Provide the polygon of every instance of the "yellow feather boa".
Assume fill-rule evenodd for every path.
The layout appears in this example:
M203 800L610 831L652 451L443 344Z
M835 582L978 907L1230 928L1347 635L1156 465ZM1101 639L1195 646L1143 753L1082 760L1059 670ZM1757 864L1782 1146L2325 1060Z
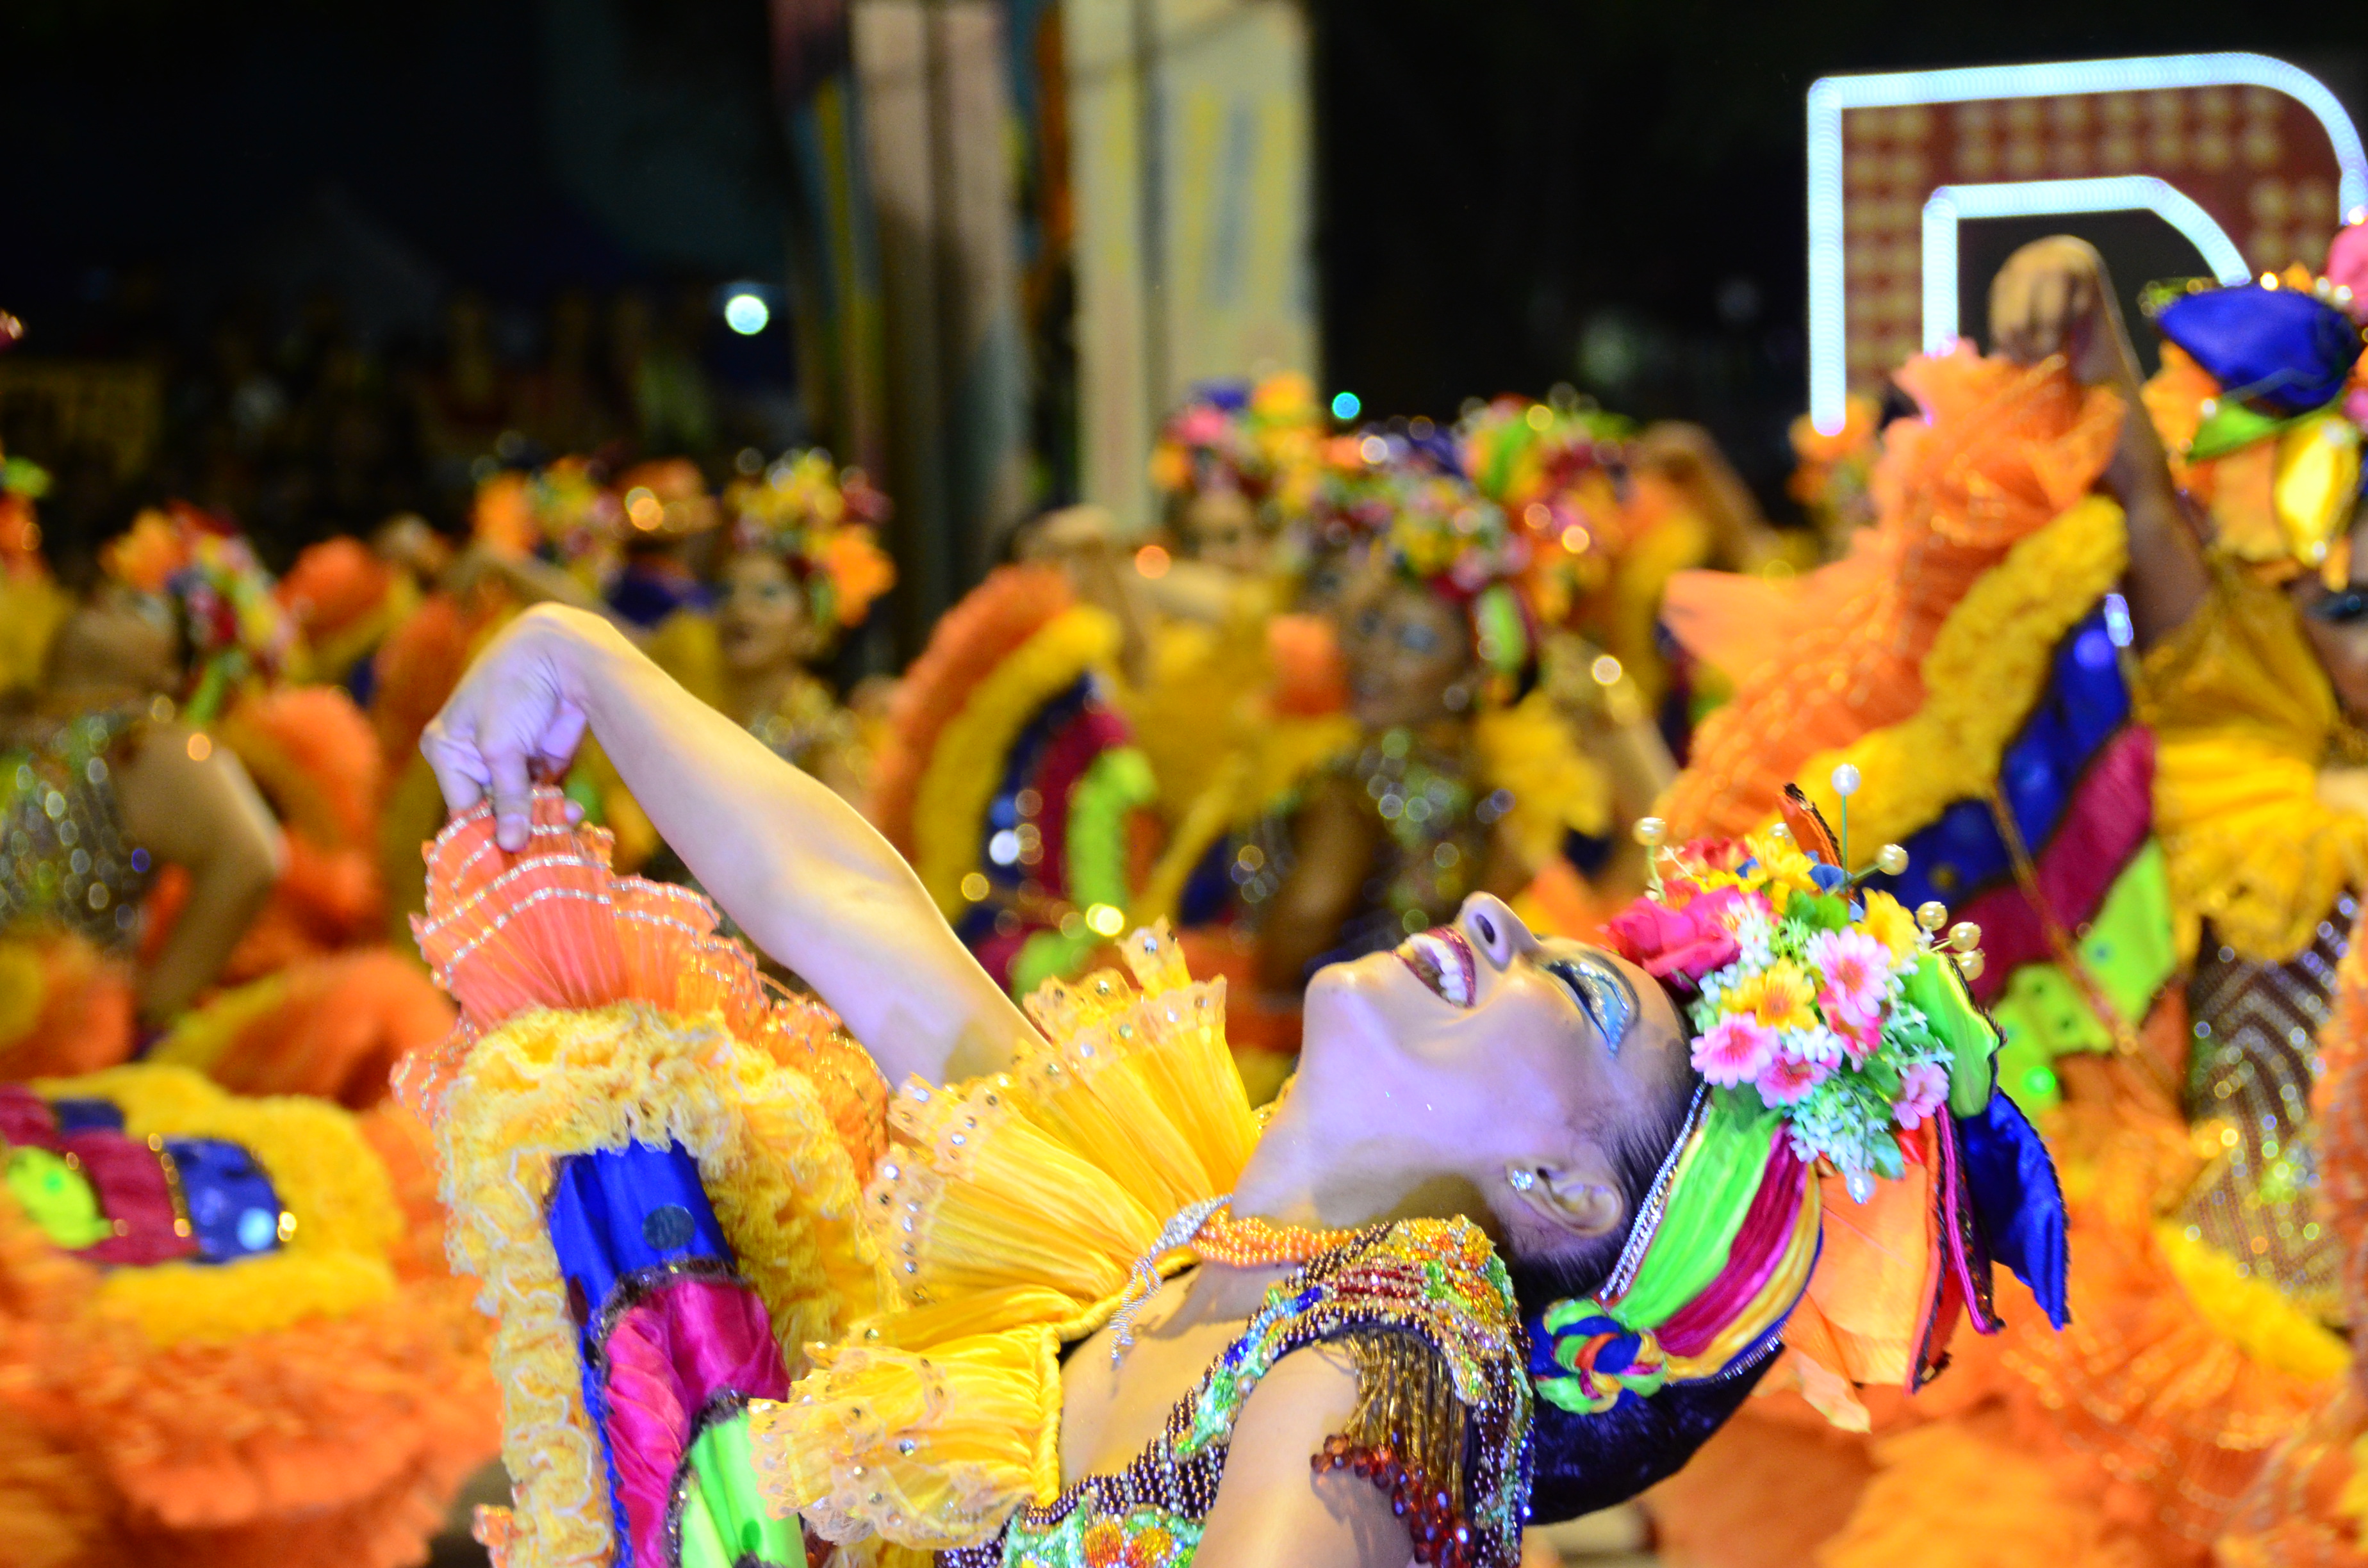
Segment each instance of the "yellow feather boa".
M1821 753L1804 765L1797 781L1828 822L1839 822L1839 800L1830 782L1836 767L1846 762L1858 767L1862 786L1851 799L1850 835L1865 845L1901 841L1933 821L1954 801L1987 795L1997 777L2000 757L2044 688L2058 642L2121 577L2127 562L2127 537L2122 509L2108 498L2091 495L2021 541L1966 593L1939 629L1921 666L1925 702L1911 718L1861 736L1849 747Z
M2346 735L2334 694L2284 594L2222 564L2204 607L2180 631L2147 654L2139 695L2141 714L2157 733L2155 821L2169 860L2175 919L2182 952L2192 951L2202 923L2249 961L2287 962L2307 947L2345 887L2368 886L2368 817L2319 798L2320 771Z
M224 1343L314 1318L341 1316L393 1297L396 1284L388 1256L404 1223L388 1175L350 1114L331 1103L302 1097L247 1098L231 1096L186 1068L142 1063L35 1085L47 1097L102 1097L121 1108L128 1135L221 1139L245 1149L264 1170L295 1229L279 1252L224 1266L181 1263L108 1271L98 1291L100 1312L132 1321L160 1347L187 1343Z
M1121 642L1120 628L1107 611L1077 605L1043 625L973 688L962 710L941 731L918 782L913 815L916 869L935 901L951 920L967 907L960 888L963 876L976 868L981 826L1013 744L1036 711L1087 671L1114 658Z
M283 1005L290 984L284 971L216 994L202 1006L184 1014L149 1052L145 1061L210 1074L235 1040L249 1027Z
M626 1002L586 1012L536 1011L518 1017L474 1046L438 1130L453 1261L484 1283L481 1301L499 1316L492 1355L505 1397L505 1461L516 1487L510 1562L537 1568L607 1564L612 1546L608 1488L598 1439L583 1403L578 1336L547 1230L545 1206L560 1161L579 1152L679 1142L696 1161L724 1234L766 1306L792 1370L806 1341L826 1339L879 1301L876 1249L860 1226L860 1179L809 1080L738 1040L715 1017L688 1018Z
M2350 1364L2350 1350L2344 1338L2294 1306L2283 1290L2268 1280L2241 1273L2234 1258L2205 1243L2189 1238L2181 1225L2163 1221L2155 1227L2156 1238L2171 1272L2201 1316L2252 1359L2300 1379L2326 1382L2342 1374Z

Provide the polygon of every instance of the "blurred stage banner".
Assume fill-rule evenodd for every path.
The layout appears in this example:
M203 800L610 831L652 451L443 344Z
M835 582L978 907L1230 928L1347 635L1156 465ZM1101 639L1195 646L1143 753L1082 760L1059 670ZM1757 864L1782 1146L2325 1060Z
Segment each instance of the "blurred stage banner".
M889 490L897 506L900 630L914 651L938 616L985 571L990 542L1027 505L1026 371L1020 317L1017 200L1012 177L1013 108L1004 7L997 0L857 0L852 10L854 62L863 101L863 142L880 259L883 312Z
M1289 0L1064 0L1063 18L1075 223L1077 390L1082 498L1110 506L1123 528L1145 527L1154 519L1145 466L1160 416L1197 381L1283 369L1319 371L1311 263L1312 213L1308 35L1304 8Z
M1811 417L1821 431L1840 428L1848 392L1872 392L1912 353L1943 350L1982 319L1981 289L2009 242L2068 229L2100 244L2126 290L2153 277L2209 272L2228 282L2298 262L2316 268L2343 219L2368 203L2368 160L2351 119L2328 86L2293 64L2259 55L2228 52L1822 78L1807 96ZM1984 224L1996 237L1979 242L1964 225L1980 220L2022 221Z

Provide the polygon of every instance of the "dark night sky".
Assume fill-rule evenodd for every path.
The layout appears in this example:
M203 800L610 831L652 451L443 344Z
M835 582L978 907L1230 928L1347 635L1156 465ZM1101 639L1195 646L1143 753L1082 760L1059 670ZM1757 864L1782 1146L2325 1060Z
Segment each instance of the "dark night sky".
M1839 71L2225 48L2258 49L2313 66L2357 103L2368 6L2234 6L2222 0L1918 6L1860 0L1718 5L1709 0L1315 0L1326 379L1357 390L1372 411L1449 415L1464 397L1574 378L1582 336L1609 324L1645 349L1645 373L1622 390L1629 412L1708 418L1765 491L1782 464L1782 422L1802 404L1802 97L1816 76ZM753 0L221 0L203 7L148 0L14 0L0 22L0 143L8 149L0 301L71 322L74 299L143 264L176 279L185 318L245 278L264 239L319 226L324 199L443 278L529 300L562 281L779 271L782 204L778 147L763 100L763 8Z

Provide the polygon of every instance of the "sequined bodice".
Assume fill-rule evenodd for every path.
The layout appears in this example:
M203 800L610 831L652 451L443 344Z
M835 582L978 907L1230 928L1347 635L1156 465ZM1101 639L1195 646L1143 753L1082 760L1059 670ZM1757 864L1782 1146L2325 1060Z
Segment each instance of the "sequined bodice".
M8 738L8 749L0 752L0 932L63 928L107 948L126 948L135 939L138 904L151 874L148 854L129 841L119 805L115 770L145 718L136 710L118 710L82 717Z
M1192 1562L1223 1477L1231 1432L1250 1392L1281 1357L1317 1341L1346 1341L1360 1369L1360 1402L1350 1426L1364 1451L1387 1447L1409 1494L1447 1495L1445 1507L1415 1506L1407 1513L1423 1560L1508 1568L1518 1560L1525 1485L1522 1458L1531 1419L1524 1342L1504 1271L1480 1233L1466 1225L1418 1221L1370 1230L1275 1286L1247 1327L1170 1412L1161 1435L1121 1471L1086 1477L1048 1506L1021 1507L994 1541L939 1554L939 1568L1184 1568ZM1360 1465L1343 1483L1390 1484Z
M2192 1235L2233 1257L2239 1270L2278 1284L2301 1308L2340 1322L2343 1244L2319 1219L2318 1173L2310 1095L2321 1065L2317 1036L2331 1016L2337 971L2359 905L2346 893L2317 928L2314 943L2286 963L2250 962L2206 933L2188 989L2193 1036L2186 1097L2189 1119L2204 1137L2216 1133L2218 1146L2178 1215Z

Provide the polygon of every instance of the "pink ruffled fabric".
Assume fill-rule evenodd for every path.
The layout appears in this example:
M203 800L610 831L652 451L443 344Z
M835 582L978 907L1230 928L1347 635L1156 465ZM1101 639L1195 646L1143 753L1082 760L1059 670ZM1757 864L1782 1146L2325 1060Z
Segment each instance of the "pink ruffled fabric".
M626 1527L637 1562L658 1563L672 1561L666 1543L668 1506L674 1483L700 1407L720 1393L776 1400L786 1397L789 1379L764 1306L750 1288L725 1281L685 1277L668 1281L626 1312L613 1327L605 1345L607 1433Z
M2150 731L2133 725L2107 744L2078 784L2056 831L2036 858L2034 869L2039 890L2062 927L2072 930L2096 915L2113 881L2150 834L2154 744ZM1969 983L1976 1001L1991 1004L2018 966L2057 958L2039 913L2019 884L1994 888L1967 904L1958 917L1979 926L1987 962L1982 975Z

